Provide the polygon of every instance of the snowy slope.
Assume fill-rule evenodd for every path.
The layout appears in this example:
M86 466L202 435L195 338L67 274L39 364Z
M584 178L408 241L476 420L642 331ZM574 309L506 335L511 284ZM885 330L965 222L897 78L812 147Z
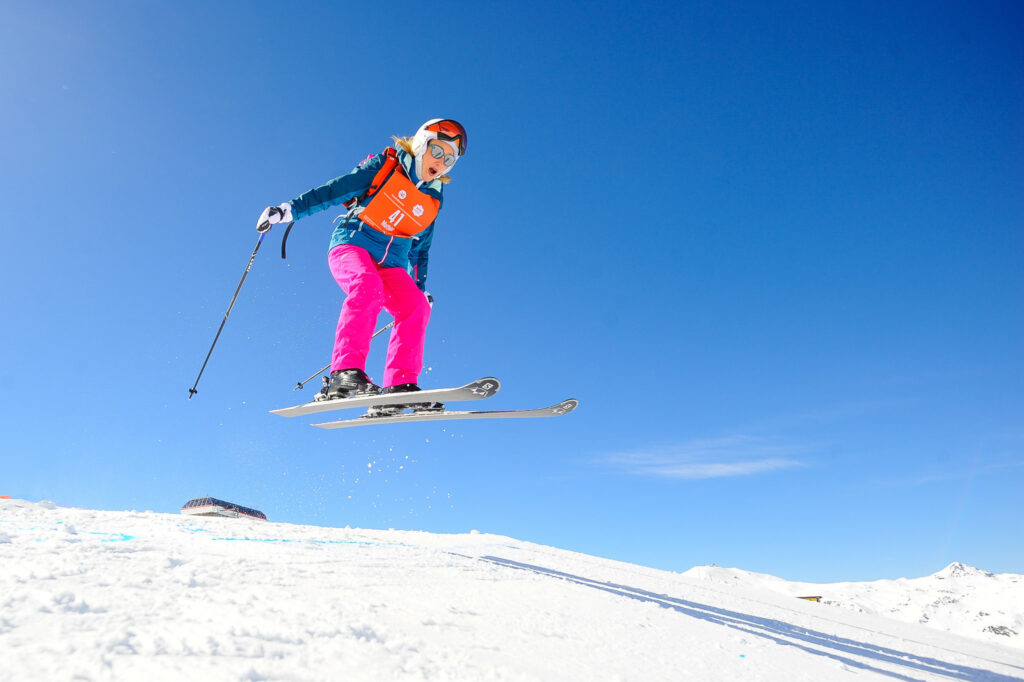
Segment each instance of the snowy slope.
M12 680L441 680L1024 680L1024 655L1018 650L884 617L809 603L756 586L733 586L484 534L446 535L297 526L244 519L194 518L168 514L82 510L16 501L0 501L0 669Z
M791 596L822 596L821 603L863 613L882 615L905 622L920 623L958 634L1024 650L1024 576L1015 574L994 574L959 563L952 563L943 570L924 578L822 584L787 581L773 576L736 569L713 566L700 566L689 570L684 575L722 586L744 585L749 588L768 590Z

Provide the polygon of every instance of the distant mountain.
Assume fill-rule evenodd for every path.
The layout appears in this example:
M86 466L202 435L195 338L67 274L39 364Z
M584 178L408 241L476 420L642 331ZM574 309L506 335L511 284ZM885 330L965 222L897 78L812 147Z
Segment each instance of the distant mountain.
M714 583L766 589L793 597L820 597L820 603L862 613L885 616L904 622L918 623L961 635L1024 649L1024 574L996 574L955 561L934 574L921 578L820 584L788 581L774 576L737 569L714 566L701 566L690 569L684 575Z

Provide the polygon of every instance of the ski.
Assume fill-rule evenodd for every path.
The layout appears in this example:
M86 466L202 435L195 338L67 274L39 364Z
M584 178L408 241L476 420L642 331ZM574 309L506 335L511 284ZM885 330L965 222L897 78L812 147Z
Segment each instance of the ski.
M415 412L390 416L374 417L365 416L353 419L328 422L312 425L320 428L329 429L346 428L360 426L411 422L477 419L533 418L562 416L571 412L578 406L578 400L569 399L550 407L520 410L472 411L461 411ZM416 393L417 401L424 393ZM409 394L405 394L407 403Z
M272 410L272 413L287 417L293 417L334 410L381 405L406 404L413 402L451 402L475 400L492 397L500 388L500 381L493 377L484 377L460 387L450 388L430 389L412 393L399 393L384 395L372 395L330 400L313 401L300 405Z

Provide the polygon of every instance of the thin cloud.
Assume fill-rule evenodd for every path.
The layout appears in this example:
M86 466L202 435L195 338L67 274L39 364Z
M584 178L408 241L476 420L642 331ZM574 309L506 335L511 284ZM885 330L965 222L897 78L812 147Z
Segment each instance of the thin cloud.
M876 483L879 487L888 487L897 488L914 487L937 483L965 480L969 477L969 473L965 471L959 471L952 473L928 473L909 476L902 478L894 478L877 480Z
M800 467L805 464L793 457L808 450L796 446L772 443L763 439L740 435L719 438L696 440L671 446L659 446L648 449L616 453L600 458L600 463L631 475L684 479L703 479L744 476Z
M1024 459L1019 458L1014 460L1006 461L989 462L973 467L969 461L962 461L949 465L957 467L954 471L929 472L898 478L881 479L875 482L880 487L913 487L955 481L965 481L976 477L1005 472L1009 469L1024 468Z

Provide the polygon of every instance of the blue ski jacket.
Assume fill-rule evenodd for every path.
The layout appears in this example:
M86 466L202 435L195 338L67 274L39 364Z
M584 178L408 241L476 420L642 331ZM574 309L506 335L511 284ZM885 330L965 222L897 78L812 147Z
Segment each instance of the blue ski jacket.
M414 237L390 236L376 230L355 217L345 226L341 221L332 233L329 250L339 245L348 244L364 248L378 264L384 267L400 267L407 270L421 290L425 290L428 265L428 256L433 237L435 222ZM384 162L384 153L379 153L344 175L334 178L323 185L303 193L291 201L292 217L296 220L344 203L363 194L369 187L374 177ZM410 154L399 148L398 160L412 181L417 185L420 181L415 170L415 158ZM418 187L422 191L443 203L442 184L438 179Z

